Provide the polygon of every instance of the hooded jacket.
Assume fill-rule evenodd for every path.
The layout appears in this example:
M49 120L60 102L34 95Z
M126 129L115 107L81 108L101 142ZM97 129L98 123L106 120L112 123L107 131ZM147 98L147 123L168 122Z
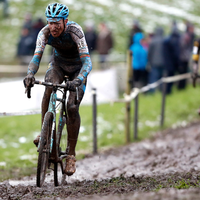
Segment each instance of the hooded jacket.
M163 46L164 40L163 33L163 29L161 28L157 28L155 32L155 34L150 44L148 52L148 59L149 63L151 66L152 67L163 67L164 69L164 63Z
M173 29L172 32L169 37L167 37L164 41L164 61L166 70L170 72L174 72L176 70L180 63L180 35L177 29Z
M133 36L133 41L135 42L131 45L130 50L132 51L133 57L132 62L132 66L134 70L145 70L147 62L147 52L143 46L142 47L141 41L144 37L145 36L141 33L137 33Z

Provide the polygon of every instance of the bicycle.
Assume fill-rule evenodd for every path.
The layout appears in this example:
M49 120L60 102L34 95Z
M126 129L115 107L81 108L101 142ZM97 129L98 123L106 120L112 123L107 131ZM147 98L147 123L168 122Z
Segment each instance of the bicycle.
M36 183L37 187L41 187L44 183L47 169L52 169L54 172L54 186L58 186L64 183L66 176L64 173L64 167L63 161L67 156L67 145L65 151L62 151L60 144L63 128L66 123L67 119L67 114L65 104L66 106L67 84L67 79L65 76L65 84L55 84L47 82L42 82L35 79L35 84L43 85L49 87L53 88L50 98L48 110L44 117L40 138L37 150L39 153L38 157L37 170ZM56 132L56 109L59 105L55 106L57 101L60 102L61 106L60 113L58 121L58 128ZM58 90L62 92L62 98L57 98L57 92ZM28 89L27 96L31 99L30 89ZM76 87L77 97L76 101L79 102L78 95L78 87ZM54 169L50 168L51 164L54 164ZM59 176L59 172L63 173ZM67 144L66 140L65 144Z

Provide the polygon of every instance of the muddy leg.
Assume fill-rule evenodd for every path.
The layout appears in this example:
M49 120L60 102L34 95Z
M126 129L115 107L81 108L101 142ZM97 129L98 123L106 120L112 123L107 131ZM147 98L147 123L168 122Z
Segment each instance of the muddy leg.
M68 150L68 154L71 155L76 155L75 150L79 133L81 119L80 121L79 108L80 103L75 104L76 94L75 92L70 92L70 95L67 104L67 112L68 116L67 123L68 141L67 142ZM81 89L79 92L79 98L81 101L84 93Z
M41 105L42 109L42 125L43 123L44 117L46 112L47 112L50 99L50 97L52 90L51 88L47 88L46 86L42 101L42 107Z
M50 67L50 68L46 73L45 78L45 82L56 83L56 84L60 84L62 83L64 79L64 75L62 71L59 67ZM47 112L50 99L51 91L52 93L52 88L46 87L45 90L44 95L42 101L42 106L41 104L42 110L42 122L43 124L43 120L46 112Z

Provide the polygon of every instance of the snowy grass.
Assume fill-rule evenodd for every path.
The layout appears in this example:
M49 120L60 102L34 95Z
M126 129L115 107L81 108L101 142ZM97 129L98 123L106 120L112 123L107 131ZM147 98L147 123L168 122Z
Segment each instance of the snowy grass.
M29 116L1 117L0 122L0 152L1 150L0 159L0 170L4 172L0 174L0 179L4 179L5 177L24 175L24 172L29 173L36 173L33 170L37 162L37 154L36 149L32 142L36 135L38 135L40 131L40 115L33 115ZM124 124L125 114L125 107L124 103L116 103L112 105L106 104L97 105L97 123L98 145L98 151L112 147L120 146L125 144ZM174 128L182 126L183 127L189 123L198 119L197 110L200 104L199 87L195 89L190 86L184 91L178 91L174 88L173 95L167 96L166 102L165 129L170 127ZM153 95L143 94L139 96L139 128L138 132L139 140L149 137L157 131L159 131L161 103L161 94L158 92ZM92 106L80 106L80 112L82 121L80 131L79 138L76 150L78 159L82 158L87 154L92 152L92 132L93 134L92 125ZM133 142L133 118L131 120L131 139ZM132 102L131 112L133 117L133 103Z
M174 18L178 21L179 27L182 31L185 29L184 24L185 20L189 20L195 24L197 34L200 34L200 25L199 2L196 0L191 1L187 0L182 1L174 0L167 1L161 0L97 0L87 0L83 1L77 0L72 0L68 1L64 0L59 0L56 2L67 4L70 11L69 20L75 21L81 25L84 28L85 21L92 20L98 29L98 24L102 21L106 21L113 33L115 42L115 46L112 52L117 52L123 54L126 52L129 32L134 19L138 19L140 21L143 28L146 33L151 33L156 26L163 26L168 34L171 22ZM0 52L0 63L16 63L15 54L16 56L16 47L20 33L20 30L23 24L25 14L28 12L32 14L34 20L41 16L45 21L44 11L49 2L48 0L43 0L39 1L33 0L25 1L27 0L9 0L9 18L5 19L0 14L0 25L1 29L0 34L1 41ZM4 6L0 3L0 12Z

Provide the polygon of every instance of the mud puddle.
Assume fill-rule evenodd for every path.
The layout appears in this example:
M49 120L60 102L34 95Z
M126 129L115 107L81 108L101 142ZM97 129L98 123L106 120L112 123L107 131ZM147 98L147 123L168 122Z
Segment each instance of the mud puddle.
M200 191L199 185L200 177L200 123L196 123L186 127L173 130L169 130L158 133L153 139L131 144L121 148L113 149L98 155L93 156L77 162L77 172L71 177L66 180L67 184L55 188L53 185L53 176L49 175L43 188L35 187L35 176L30 177L26 177L21 180L11 180L5 181L0 184L0 198L5 199L93 199L148 199L198 199Z

